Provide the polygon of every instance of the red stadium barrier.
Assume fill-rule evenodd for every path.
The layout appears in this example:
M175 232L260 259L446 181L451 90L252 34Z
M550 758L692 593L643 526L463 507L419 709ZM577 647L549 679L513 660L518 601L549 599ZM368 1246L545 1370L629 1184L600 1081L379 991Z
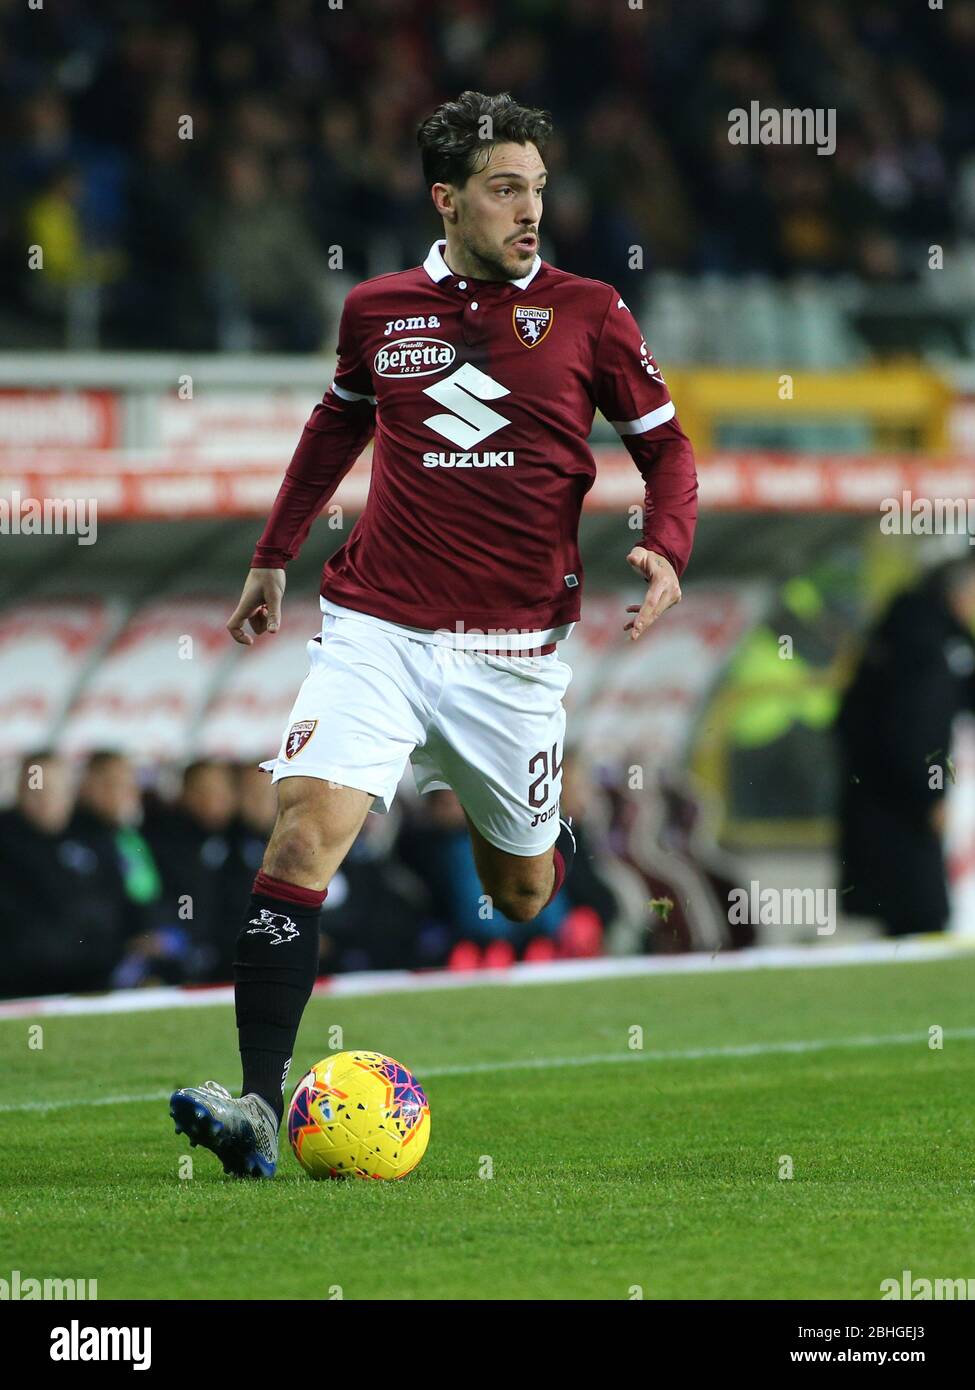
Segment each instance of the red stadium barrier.
M286 465L286 459L196 456L191 452L105 452L101 450L71 450L69 463L63 450L6 450L0 460L0 515L9 510L16 531L16 512L32 499L95 498L101 520L265 516L271 506ZM715 511L830 512L876 513L884 500L910 493L913 499L975 497L975 458L931 458L907 455L726 452L699 459L701 507ZM642 502L642 481L623 447L596 448L597 478L585 504L592 511L616 510ZM362 510L369 488L368 451L340 484L333 501L353 511Z

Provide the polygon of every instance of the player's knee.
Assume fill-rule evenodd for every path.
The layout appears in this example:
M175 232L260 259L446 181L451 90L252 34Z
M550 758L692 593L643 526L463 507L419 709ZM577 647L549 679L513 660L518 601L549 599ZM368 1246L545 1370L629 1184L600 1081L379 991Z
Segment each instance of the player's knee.
M533 884L515 884L505 887L494 899L494 906L513 922L524 923L532 921L546 904L546 893Z
M323 858L325 847L322 828L301 806L280 809L264 858L263 871L269 875L287 882L302 882L315 873Z

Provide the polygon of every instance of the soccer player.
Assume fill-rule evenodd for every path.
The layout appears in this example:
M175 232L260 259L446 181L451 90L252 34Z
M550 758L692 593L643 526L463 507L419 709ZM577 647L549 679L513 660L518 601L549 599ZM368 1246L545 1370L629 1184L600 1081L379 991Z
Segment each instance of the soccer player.
M375 437L367 505L345 543L324 566L321 587L322 633L308 644L309 664L276 759L266 765L278 787L278 814L239 937L235 967L236 1017L243 1072L241 1099L213 1082L175 1092L170 1105L178 1130L216 1153L229 1173L270 1177L274 1172L285 1085L298 1025L316 977L320 912L328 886L370 811L387 812L408 760L420 792L450 786L464 807L480 881L496 908L514 921L530 921L560 889L574 852L571 830L558 816L568 666L556 652L580 616L583 570L578 547L579 512L596 470L587 442L596 407L612 422L646 483L644 535L626 558L648 587L622 628L635 641L679 596L697 517L694 457L658 367L624 298L610 285L560 271L538 257L549 117L501 95L465 92L421 122L418 133L423 169L444 233L420 267L371 279L349 292L340 321L336 378L311 414L270 514L228 630L241 645L280 629L286 568L346 472Z

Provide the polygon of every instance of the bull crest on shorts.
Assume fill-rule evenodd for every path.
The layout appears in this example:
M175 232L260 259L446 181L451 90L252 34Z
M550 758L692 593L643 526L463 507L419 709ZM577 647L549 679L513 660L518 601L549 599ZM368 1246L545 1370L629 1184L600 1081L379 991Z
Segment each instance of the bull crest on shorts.
M295 722L291 727L285 741L285 757L290 760L300 752L310 739L317 726L318 719Z
M516 335L524 346L531 348L538 346L550 330L554 317L554 310L549 307L543 307L516 305L513 310L512 322Z

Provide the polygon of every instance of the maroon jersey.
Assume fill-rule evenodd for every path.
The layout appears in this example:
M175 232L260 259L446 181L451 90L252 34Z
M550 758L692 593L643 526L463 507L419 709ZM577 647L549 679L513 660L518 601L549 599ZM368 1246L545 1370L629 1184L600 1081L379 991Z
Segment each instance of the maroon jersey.
M368 280L349 292L341 318L336 378L308 422L251 563L252 567L281 567L296 555L315 518L374 433L371 480L366 507L346 541L324 567L320 593L333 603L392 622L424 629L536 632L574 622L579 617L583 570L577 546L581 504L596 475L588 440L596 407L612 422L646 482L643 543L683 571L690 553L696 516L696 477L692 450L676 419L674 404L642 334L620 294L608 284L568 274L538 259L522 279L494 283L456 276L445 263L439 241L421 267Z

